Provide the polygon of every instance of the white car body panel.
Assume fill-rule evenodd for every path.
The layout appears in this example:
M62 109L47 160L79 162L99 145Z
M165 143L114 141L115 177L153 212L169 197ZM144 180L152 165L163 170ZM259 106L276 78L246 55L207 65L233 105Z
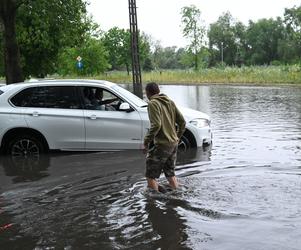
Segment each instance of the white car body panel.
M129 112L113 111L91 110L85 110L84 112L86 132L86 150L109 149L137 149L141 148L142 134L141 119L139 114L137 111Z
M14 108L9 105L2 106L0 103L0 143L2 140L2 138L5 133L9 130L13 128L26 128L27 126L27 124L23 116L23 108Z
M203 113L202 112L187 108L179 107L180 110L183 114L186 121L186 129L188 129L194 136L196 140L197 146L198 147L202 147L203 143L210 144L212 140L212 132L210 126L206 126L201 128L199 128L189 123L191 121L198 118L210 120L210 118L207 114Z
M75 109L72 110L68 109L61 109L59 110L51 108L24 108L24 116L29 128L33 128L43 134L47 141L50 148L57 149L85 150L85 130L83 114L83 110Z

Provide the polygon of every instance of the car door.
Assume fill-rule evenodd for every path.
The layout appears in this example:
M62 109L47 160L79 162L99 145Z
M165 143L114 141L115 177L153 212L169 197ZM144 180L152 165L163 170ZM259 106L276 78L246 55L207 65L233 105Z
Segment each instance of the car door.
M85 147L85 131L83 113L81 106L80 100L77 94L76 88L72 86L42 86L40 87L34 87L28 88L22 91L23 98L20 99L25 103L21 104L24 108L24 114L28 127L35 129L44 135L51 149L83 150Z
M108 90L97 88L91 88L91 91L82 91L87 92L91 95L91 93L95 94L101 90L103 99L98 101L98 105L96 104L95 99L88 103L85 100L86 105L84 111L86 134L86 149L91 150L108 150L131 149L139 149L142 145L142 122L138 111L133 109L129 112L119 110L119 105L125 101Z

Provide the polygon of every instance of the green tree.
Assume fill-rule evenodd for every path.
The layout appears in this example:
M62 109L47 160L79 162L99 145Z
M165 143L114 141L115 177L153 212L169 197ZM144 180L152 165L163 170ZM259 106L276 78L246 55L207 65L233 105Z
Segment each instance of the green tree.
M245 63L246 59L247 52L248 50L248 46L246 36L246 31L247 27L241 22L235 22L233 29L234 27L235 45L236 46L235 63L236 65L240 66Z
M297 7L294 7L289 9L285 9L284 18L284 22L286 26L286 35L285 40L281 41L279 48L279 52L285 62L293 62L300 61L301 57L301 6Z
M5 76L5 72L4 57L4 46L1 46L0 44L0 77L4 77ZM1 21L0 23L0 42L4 40L3 39L1 29L3 28L1 24Z
M152 56L152 60L154 64L155 69L161 69L162 67L161 60L162 62L162 54L163 48L159 42L157 41L154 45Z
M250 21L247 31L247 41L249 48L248 52L249 64L269 64L275 60L279 60L280 58L278 54L279 41L283 40L285 36L285 28L281 19L277 18L276 20L272 19L262 19L255 22Z
M152 54L152 59L154 63L155 68L158 69L179 69L190 68L194 66L194 58L192 53L187 52L187 50L183 48L177 48L176 46L168 47L163 48L159 43L157 43L154 48L154 50Z
M180 64L184 66L181 67L185 69L193 68L194 66L194 56L192 52L186 49L186 51L184 48L184 51L181 51Z
M192 56L190 55L187 56L187 52L186 49L181 47L182 48L178 48L178 50L176 52L176 58L178 66L176 67L179 69L184 69L193 67L193 62L191 60ZM188 57L189 56L191 64L190 62L187 66L185 59L183 58Z
M120 70L126 68L126 69L129 74L130 68L130 62L131 58L130 49L130 34L127 30L118 28L119 27L113 27L104 34L103 41L105 47L108 52L108 54L109 62L111 66L111 70Z
M56 60L60 49L66 46L74 46L80 44L84 37L86 32L91 28L91 20L87 18L87 12L86 10L87 0L51 0L53 1L41 0L37 1L31 0L3 0L0 5L0 10L1 20L4 27L3 35L5 56L6 74L7 82L9 83L23 80L22 68L25 76L32 75L42 77L49 73L55 72L56 68Z
M25 4L21 5L18 11L17 19L18 33L18 40L20 44L20 49L22 57L23 67L24 73L26 76L30 75L39 77L43 77L56 71L57 64L56 66L57 57L61 49L65 47L72 47L81 46L85 40L86 34L91 28L91 20L87 18L86 1L82 0L67 0L63 1L57 0L53 0L49 1L45 0L36 1L32 0Z
M139 32L139 39L138 37L139 46L140 62L142 66L143 71L144 70L147 68L143 67L147 65L147 60L148 62L152 62L151 59L151 47L152 41L151 37L147 35L147 34L143 32Z
M291 64L300 63L300 49L297 42L292 38L290 34L287 34L285 38L279 41L278 44L277 52L279 56L279 60L283 63L287 64Z
M84 43L81 47L70 47L62 49L59 54L58 61L58 67L57 72L61 75L83 75L88 76L86 75L92 76L97 75L102 73L110 67L107 59L108 55L107 51L106 51L102 41L92 37L88 37ZM82 58L83 68L79 70L76 66L76 59L79 55Z
M108 59L111 66L111 70L121 70L126 69L129 75L130 70L131 59L130 30L121 29L117 27L114 27L106 32L103 37L103 42L105 47L109 54ZM138 39L139 43L140 64L143 66L146 59L149 60L150 58L150 38L144 33L140 34Z
M150 58L146 58L143 65L143 70L147 71L151 71L155 68L154 67L152 60Z
M173 69L178 68L178 60L176 51L177 47L175 46L162 48L160 45L158 47L157 45L153 54L153 57L156 64L156 67L160 69Z
M181 10L182 19L181 19L183 27L183 36L189 39L190 41L189 50L193 53L194 59L194 67L196 71L198 68L198 63L199 59L198 55L203 45L204 41L205 29L203 25L201 25L201 19L200 21L201 12L196 6L192 5L187 7L183 7Z
M210 24L210 28L208 32L209 43L209 47L212 55L211 60L211 64L215 64L218 62L225 63L229 65L234 65L237 61L241 59L243 53L245 29L243 24L235 20L229 12L226 12L218 18L217 22Z

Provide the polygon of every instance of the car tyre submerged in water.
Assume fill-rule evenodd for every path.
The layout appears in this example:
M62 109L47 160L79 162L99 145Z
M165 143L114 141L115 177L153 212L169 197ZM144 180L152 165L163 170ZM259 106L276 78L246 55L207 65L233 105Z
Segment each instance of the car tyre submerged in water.
M192 146L190 140L184 135L183 135L180 140L178 144L178 147L179 151L183 151L184 152L191 148Z
M6 153L12 156L19 156L30 157L44 153L45 153L46 149L43 143L33 135L29 135L24 134L26 135L18 135L12 138L8 144L7 152Z

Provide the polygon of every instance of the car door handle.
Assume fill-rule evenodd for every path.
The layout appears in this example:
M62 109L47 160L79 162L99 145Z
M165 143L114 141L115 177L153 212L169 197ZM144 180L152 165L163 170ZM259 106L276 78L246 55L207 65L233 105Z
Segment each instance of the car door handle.
M92 120L96 120L97 119L96 115L91 115L90 118Z
M39 116L39 113L35 111L32 113L32 116L37 117Z

